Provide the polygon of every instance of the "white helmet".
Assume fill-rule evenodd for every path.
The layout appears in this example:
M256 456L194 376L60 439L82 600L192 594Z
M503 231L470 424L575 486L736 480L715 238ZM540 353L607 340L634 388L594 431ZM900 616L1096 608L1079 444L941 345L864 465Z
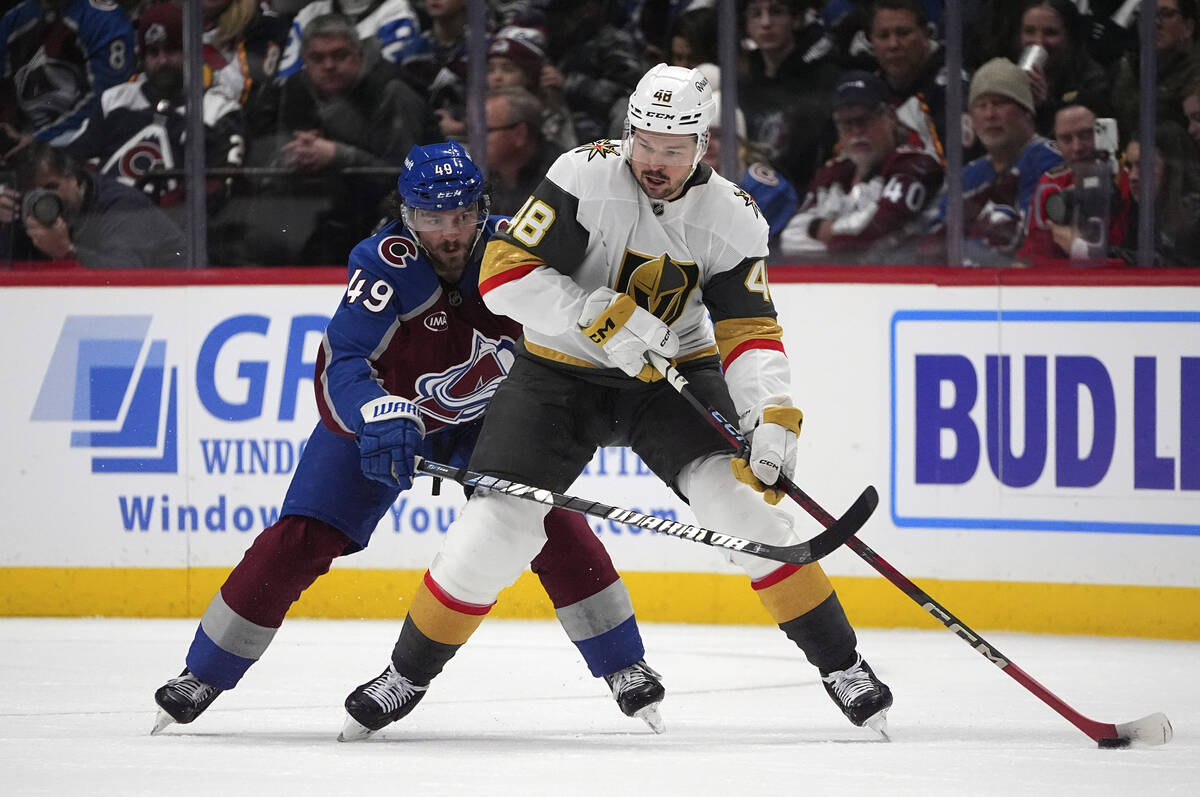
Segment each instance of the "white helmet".
M715 118L716 106L709 81L699 69L681 67L658 63L643 76L629 99L623 139L622 154L628 160L631 152L630 139L634 128L650 132L697 135L697 145L692 169L699 163L707 147L709 126Z

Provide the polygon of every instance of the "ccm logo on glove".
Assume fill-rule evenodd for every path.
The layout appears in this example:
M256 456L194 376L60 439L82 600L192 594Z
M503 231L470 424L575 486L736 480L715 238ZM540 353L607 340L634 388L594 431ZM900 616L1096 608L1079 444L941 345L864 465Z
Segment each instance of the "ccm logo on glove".
M668 359L678 354L678 338L670 328L650 312L638 306L630 295L605 287L594 291L587 297L578 322L584 335L602 349L608 361L629 376L650 381L656 372L647 364L646 353L652 351Z

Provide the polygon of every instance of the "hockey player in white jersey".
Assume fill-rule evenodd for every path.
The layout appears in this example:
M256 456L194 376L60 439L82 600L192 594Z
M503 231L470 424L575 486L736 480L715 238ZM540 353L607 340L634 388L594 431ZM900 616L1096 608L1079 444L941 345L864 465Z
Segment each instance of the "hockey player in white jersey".
M711 89L700 71L660 64L645 74L631 97L623 142L598 141L562 155L507 228L488 244L480 277L481 292L489 308L523 323L525 332L509 377L494 395L470 469L562 492L581 474L599 445L629 445L651 470L689 502L700 524L784 546L800 541L791 516L773 507L783 494L773 487L780 473L790 474L803 414L792 404L789 366L766 277L768 227L750 196L701 163L714 113ZM503 588L513 583L542 545L544 506L495 493L476 492L452 528L416 595L385 674L360 685L347 698L343 739L359 739L410 713L436 675L477 627ZM826 575L817 563L798 567L731 552L769 613L819 672L829 695L852 723L882 730L893 696L857 652L855 634ZM740 423L752 443L748 459L735 458L722 437L646 362L648 351L672 360L702 400Z

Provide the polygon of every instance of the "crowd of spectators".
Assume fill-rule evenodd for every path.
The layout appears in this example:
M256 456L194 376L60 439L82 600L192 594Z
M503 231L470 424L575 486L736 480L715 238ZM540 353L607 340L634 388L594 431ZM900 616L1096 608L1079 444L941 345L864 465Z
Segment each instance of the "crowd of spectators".
M965 261L974 265L1027 267L1136 262L1140 180L1154 179L1156 266L1200 266L1200 60L1197 0L1156 0L1155 174L1140 174L1138 0L963 0L962 119L949 118L942 0L739 0L737 73L735 131L715 131L704 163L719 170L722 148L736 148L734 180L757 201L770 223L777 262L945 263L947 142L961 136ZM596 139L621 137L628 95L645 69L659 61L701 69L721 98L716 0L487 0L486 143L468 136L469 0L201 0L208 260L213 265L335 265L383 216L396 175L410 146L451 138L487 151L494 213L514 214L560 152ZM7 262L103 267L172 265L183 262L188 115L183 3L178 0L18 0L0 17L0 256ZM24 207L46 191L61 193L60 201Z

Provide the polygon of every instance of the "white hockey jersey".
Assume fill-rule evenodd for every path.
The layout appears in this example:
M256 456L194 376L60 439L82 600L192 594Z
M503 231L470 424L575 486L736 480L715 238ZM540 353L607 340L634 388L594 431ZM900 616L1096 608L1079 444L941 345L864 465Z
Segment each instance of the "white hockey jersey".
M524 324L526 351L563 368L611 369L602 350L583 334L577 324L587 296L597 288L606 286L633 296L638 305L668 324L680 339L679 362L719 353L738 413L753 416L765 404L789 404L789 370L767 280L768 226L750 195L701 164L680 197L666 202L650 199L639 186L616 143L602 139L561 155L507 228L488 245L481 274L480 289L489 308ZM653 378L647 366L641 378Z

